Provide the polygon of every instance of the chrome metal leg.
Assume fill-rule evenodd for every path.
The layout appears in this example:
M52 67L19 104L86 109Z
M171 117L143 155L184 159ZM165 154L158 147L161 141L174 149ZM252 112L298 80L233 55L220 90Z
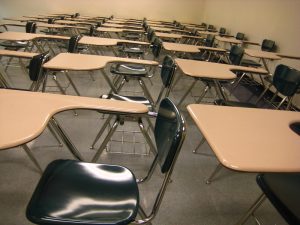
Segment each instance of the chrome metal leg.
M96 163L99 158L101 154L105 148L111 137L115 131L118 126L120 122L120 120L121 119L117 118L114 123L111 129L107 135L99 148L92 159L91 162Z
M293 97L293 96L289 98L288 103L286 109L287 110L289 110L292 103Z
M220 81L218 81L214 79L215 88L217 93L219 97L220 98L226 100L224 101L228 101L228 97L226 95L224 90L223 89L223 88L219 82Z
M70 77L67 71L65 71L65 74L67 78L74 90L79 97L80 95L80 94L72 79Z
M147 123L148 121L149 126L152 131L153 133L154 131L154 127L152 123L149 118L150 117L146 117Z
M104 78L108 83L114 93L118 93L115 87L110 79L106 73L104 69L102 69L100 70L104 77Z
M94 149L96 143L102 135L104 131L113 117L113 115L109 115L107 119L96 136L91 146L90 145L90 149Z
M3 86L5 88L9 88L10 86L8 82L6 80L1 73L1 70L0 72L0 82Z
M67 135L66 133L55 119L53 116L49 122L51 125L55 130L61 138L62 140L68 148L75 158L81 161L85 161L84 160L80 153L73 143L72 143L70 139Z
M139 183L143 183L149 180L152 176L156 166L158 162L158 155L156 155L154 160L152 164L151 165L150 169L149 169L147 174L144 178L140 178L136 180Z
M13 59L13 57L10 57L4 69L4 70L6 73L9 66L10 66L11 62Z
M258 98L254 104L258 104L258 103L262 98L266 92L270 89L273 84L271 84L266 88L264 90Z
M153 108L154 105L154 102L152 97L150 93L143 80L141 78L139 79L138 80L139 84L141 87L146 97L150 102Z
M46 92L47 83L48 79L48 75L46 73L45 76L42 87L42 92Z
M230 96L232 94L237 87L241 81L246 75L246 73L243 73L237 80L233 85L233 86L230 91Z
M279 109L284 102L285 102L288 97L287 96L283 98L276 108L277 109Z
M178 73L178 77L177 78L173 83L171 88L173 91L173 89L175 86L179 81L182 77L182 74L180 73Z
M47 126L47 127L51 133L58 143L61 148L63 145L55 132L51 125L51 124L50 122Z
M141 118L138 119L138 124L141 131L147 142L150 147L150 149L155 156L157 154L157 150L156 147L152 141L145 128Z
M58 88L62 94L66 95L66 92L65 91L60 84L57 79L57 76L55 75L53 75L53 79Z
M200 142L197 146L192 152L196 154L198 149L205 143L206 140L203 136L201 140L200 141Z
M209 91L210 87L208 84L204 89L202 93L196 102L198 105L200 103L207 93Z
M22 147L25 151L27 155L28 155L30 159L34 164L37 168L40 174L44 173L43 172L43 171L37 160L31 151L29 147L25 144L23 145L22 146Z
M90 71L88 72L90 77L92 80L93 81L95 81L95 78L93 77L93 73L94 72Z
M179 107L190 92L195 85L198 80L196 79L194 79L193 83L191 85L184 95L183 96L177 105Z
M163 85L160 92L159 93L159 97L158 95L157 101L156 101L154 106L156 106L160 101L164 91L165 87Z
M221 163L219 163L215 169L206 181L206 184L210 184L215 175L220 171L223 167Z
M141 220L137 220L132 223L135 224L143 224L152 225L151 221L150 221L153 217L153 216L152 214L152 218L149 219L149 217L146 221L147 216L145 212L141 206L139 206L138 211L139 216L140 214Z
M254 203L248 210L244 215L235 225L243 225L248 219L256 210L262 203L266 198L265 194L263 192L259 197Z

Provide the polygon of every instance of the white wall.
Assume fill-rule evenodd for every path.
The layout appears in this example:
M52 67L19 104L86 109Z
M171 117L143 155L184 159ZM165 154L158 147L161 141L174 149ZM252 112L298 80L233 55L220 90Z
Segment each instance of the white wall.
M49 13L64 13L68 12L71 13L78 12L84 15L91 15L108 16L113 15L117 17L136 18L142 18L146 17L148 18L169 20L171 21L175 19L188 22L199 21L202 14L204 0L24 0L0 0L0 14L2 17L26 15L33 15Z
M287 53L293 55L300 56L300 12L300 0L205 0L204 9L202 20L207 23L212 24L218 27L222 26L230 30L230 33L234 35L238 32L244 32L249 40L259 42L266 38L274 40L279 48L278 51L282 53ZM276 64L281 63L286 64L300 70L300 60L284 59L270 63L271 72L274 71ZM298 96L293 101L300 107L300 96Z

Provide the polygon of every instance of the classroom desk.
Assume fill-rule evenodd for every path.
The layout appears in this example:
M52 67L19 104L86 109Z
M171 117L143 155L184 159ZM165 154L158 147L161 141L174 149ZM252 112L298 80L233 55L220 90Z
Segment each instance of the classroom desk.
M147 19L146 21L147 23L158 24L164 24L173 25L173 22L164 21L150 20Z
M219 48L210 47L193 45L187 44L177 43L163 42L163 44L162 44L165 50L179 52L195 53L199 53L200 51L201 50L217 52L221 53L225 53L226 51L225 49Z
M187 107L190 114L199 129L216 155L219 161L226 167L235 170L249 172L300 172L300 166L299 162L300 154L299 148L300 144L300 136L290 129L289 125L294 122L300 122L300 113L298 112L263 109L232 107L192 104Z
M8 18L3 18L3 20L16 21L21 22L25 22L32 21L32 20L28 18L16 17L12 17Z
M108 32L119 33L125 32L140 33L145 33L145 31L143 30L131 29L125 28L121 28L105 27L98 27L97 30L99 32L105 32L110 33Z
M0 111L0 150L2 150L18 146L22 146L32 161L38 169L40 173L43 173L38 161L34 156L26 144L41 135L49 123L53 127L62 139L74 157L84 162L84 160L77 148L73 144L64 130L53 116L56 114L67 110L82 109L95 110L99 112L111 114L137 116L147 114L148 110L147 106L143 104L124 101L111 100L95 98L72 96L35 92L0 89L0 100L1 104ZM105 140L102 144L98 151L103 150L108 141ZM116 120L116 126L120 123Z
M144 24L141 22L132 22L128 21L130 22L122 21L116 21L112 20L108 20L104 23L118 24L123 25L132 25L141 26Z
M151 44L147 42L136 41L121 39L106 38L96 37L83 36L79 41L78 43L80 44L92 46L116 46L120 44L128 44L138 46L136 45L148 46ZM97 54L99 54L99 52L96 50L98 49L94 49ZM117 55L113 48L112 50L116 56ZM100 50L101 55L102 53L100 48Z
M55 35L49 35L32 33L16 32L8 31L6 32L0 33L0 40L15 41L31 41L37 39L50 39L65 40L69 40L70 38L70 37Z
M218 32L204 31L199 31L198 29L197 33L200 35L218 35L219 33Z
M131 19L117 18L112 18L114 19L110 19L109 21L116 22L138 22L142 23L143 21L144 20Z
M190 32L188 31L175 28L170 28L164 27L154 26L150 25L151 29L155 30L153 31L164 32L169 33L174 32L186 34L190 34Z
M180 105L194 86L198 80L200 80L204 78L212 80L215 86L216 91L220 99L221 98L227 100L227 98L224 94L221 86L219 82L222 81L228 81L233 80L237 77L232 71L239 71L255 73L261 74L265 74L269 73L265 70L260 68L256 68L240 66L227 64L214 63L195 60L181 59L177 58L175 61L179 68L185 75L193 77L195 79L187 91L183 96L177 105Z
M37 55L38 55L38 53L26 52L17 51L9 50L0 49L0 56L16 57L21 58L31 58Z
M152 26L166 28L176 29L176 27L172 24L173 25L165 24L159 24L148 22L147 21L147 25Z
M11 57L15 57L25 59L30 59L35 56L39 54L37 53L25 52L9 50L0 49L0 59L2 56ZM11 87L8 80L7 79L8 75L6 74L5 70L0 70L0 83L6 87L7 88ZM24 62L19 61L22 68L26 71L25 66L23 63Z
M28 43L31 42L35 45L40 53L45 52L45 51L42 45L37 42L37 40L46 40L46 44L47 42L47 40L69 40L70 38L65 36L53 35L40 34L32 33L14 32L8 31L6 32L0 33L0 40L11 41L27 41ZM51 50L53 54L55 54L53 50L49 44L48 45L49 49ZM27 50L28 46L27 44L27 48L26 46L25 51Z
M100 26L104 27L119 28L130 29L139 30L143 30L143 32L144 32L143 28L144 29L141 25L135 25L137 26L131 25L125 25L109 23L105 23Z
M55 20L54 23L59 24L75 25L94 25L97 23L91 22L85 22L70 20Z
M282 53L278 53L276 54L282 58L286 58L291 59L300 60L300 56L291 55Z
M97 24L97 23L102 22L104 21L102 19L98 19L86 18L69 18L69 20L76 21L85 22L89 22Z
M266 70L270 73L269 69L267 65L266 60L279 60L282 58L276 53L272 52L268 52L260 50L249 49L245 49L245 54L249 56L261 59Z
M163 42L162 45L165 50L170 51L177 52L194 53L198 53L200 52L199 48L200 46L186 44L176 43L167 42Z
M129 58L125 58L108 56L92 55L82 54L64 53L60 53L42 66L44 69L55 71L67 70L72 71L85 71L100 70L104 76L105 80L107 81L113 92L117 93L116 89L109 77L104 70L105 66L109 63L122 63L137 64L151 66L157 66L159 62L148 60L144 60ZM72 84L73 88L76 90L75 84Z
M1 132L0 141L0 150L15 147L31 141L39 136L44 130L51 117L57 113L68 110L77 109L90 109L100 111L105 113L130 114L144 114L148 112L148 108L142 104L123 101L115 101L96 98L72 96L35 92L0 89L0 100L1 104L0 111L0 128Z
M206 30L206 27L202 26L191 25L189 24L181 23L181 25L185 26L185 29L190 30L198 30L196 31L201 30Z
M160 37L158 38L171 39L179 39L183 38L183 35L179 34L171 33L155 32L155 36Z
M226 43L235 44L241 44L244 43L240 40L235 39L237 38L231 37L225 37L217 36L214 38L218 41Z
M115 46L119 44L127 44L144 45L150 45L150 43L146 42L121 39L105 38L97 37L83 36L79 41L78 43L81 44L91 45L104 46Z
M164 27L154 26L150 25L151 29L153 29L155 31L170 32L172 32L173 29L172 28L168 28Z

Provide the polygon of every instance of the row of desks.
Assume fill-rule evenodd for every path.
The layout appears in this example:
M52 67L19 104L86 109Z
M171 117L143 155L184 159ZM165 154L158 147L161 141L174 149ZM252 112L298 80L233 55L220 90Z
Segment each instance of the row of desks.
M298 148L300 143L299 135L290 128L290 124L300 121L300 114L297 112L281 111L264 109L258 109L227 107L193 104L187 107L190 114L198 127L222 164L227 167L234 170L250 172L300 172L300 167L298 160L300 153ZM145 114L149 111L146 105L121 101L115 101L93 98L70 96L65 96L53 94L28 92L9 90L0 90L0 100L1 104L0 113L0 130L6 132L1 132L0 141L0 149L5 149L17 146L28 142L36 138L42 133L51 117L60 112L75 109L88 109L95 110L106 113L141 114ZM270 138L266 138L267 133ZM259 129L257 124L260 124Z

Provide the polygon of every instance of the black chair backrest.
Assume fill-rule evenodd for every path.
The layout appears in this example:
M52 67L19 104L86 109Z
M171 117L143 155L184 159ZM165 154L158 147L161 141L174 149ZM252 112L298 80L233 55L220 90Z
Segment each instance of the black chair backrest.
M245 34L240 32L239 31L236 35L236 39L239 40L244 40L245 36Z
M54 24L55 20L55 18L49 18L48 20L48 24Z
M79 35L74 35L76 36L72 36L69 41L68 46L68 51L66 52L73 53L77 53L78 51L78 43L81 38L81 36Z
M160 54L162 47L162 41L157 37L155 37L152 43L152 53L155 58L158 58Z
M89 36L94 36L94 34L96 30L96 26L95 25L91 25L90 28L89 32Z
M297 91L300 86L300 71L297 70L285 65L281 64L276 67L273 77L273 84L277 91L286 96L293 96Z
M204 46L209 47L213 47L213 43L214 43L215 36L211 34L207 35L207 36L204 42Z
M229 61L230 59L231 64L236 65L240 65L244 52L244 49L241 47L237 45L233 45L230 50L229 57Z
M267 39L264 39L262 43L261 48L262 51L275 52L276 50L276 48L275 41Z
M147 32L147 38L149 42L153 42L152 41L154 34L154 30L152 28L148 27Z
M46 73L45 69L42 68L42 65L50 59L50 56L48 52L47 53L43 53L35 56L30 60L29 67L29 76L32 82L33 81L37 81L41 79L45 74Z
M226 33L226 28L221 27L219 31L219 35L220 33L221 35Z
M25 31L26 29L26 33L36 33L36 29L37 27L35 22L27 22L26 24Z
M207 30L214 30L216 28L212 25L208 25Z
M97 22L96 27L101 27L102 26L102 22Z
M267 173L265 174L258 174L256 179L257 183L260 187L266 196L273 205L286 221L289 225L296 225L300 224L299 206L300 194L299 196L300 180L300 173Z
M164 58L162 65L161 72L161 79L164 86L165 87L169 87L171 85L174 75L176 67L175 61L174 60L171 56L167 55Z
M204 27L206 29L207 28L207 24L203 22L202 21L201 26Z
M197 29L193 29L193 30L190 34L193 36L198 36L198 33Z
M184 30L185 30L185 25L181 25L180 23L179 29Z
M161 172L166 173L170 171L175 162L183 142L185 135L186 130L185 126L185 122L179 111L173 102L167 98L166 98L161 101L156 121L155 126L154 134L157 148L157 153L158 161L161 167Z

